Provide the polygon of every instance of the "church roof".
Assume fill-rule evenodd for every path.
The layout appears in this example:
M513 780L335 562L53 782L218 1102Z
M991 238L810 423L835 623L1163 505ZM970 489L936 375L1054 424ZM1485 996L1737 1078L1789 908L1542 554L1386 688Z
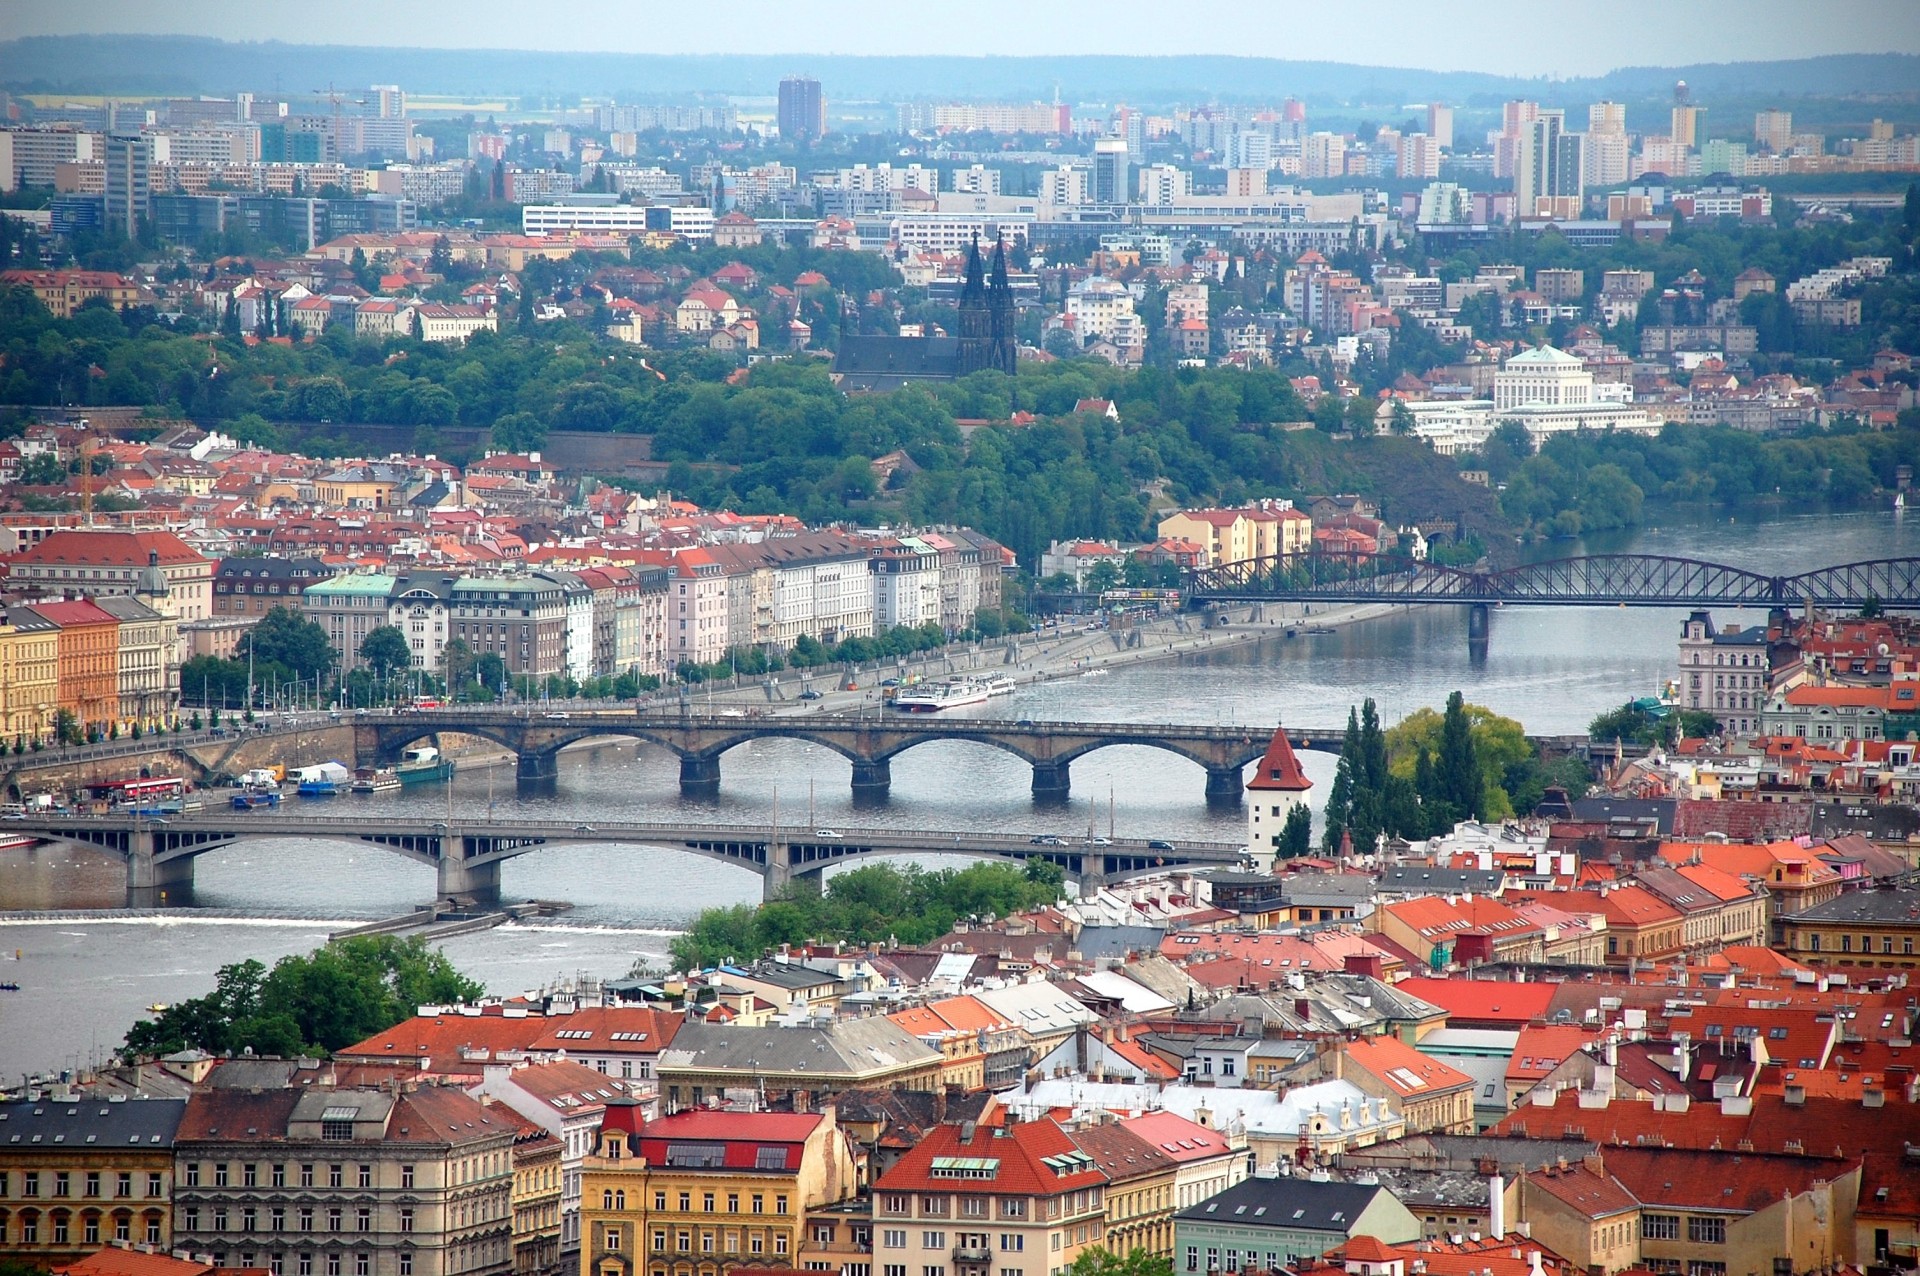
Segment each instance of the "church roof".
M1277 727L1265 755L1260 762L1252 778L1246 782L1246 789L1253 791L1281 791L1304 792L1311 787L1311 781L1304 775L1282 726Z
M902 337L874 334L842 335L832 366L833 372L841 377L843 387L851 389L893 389L909 380L952 379L958 374L959 339L950 337Z

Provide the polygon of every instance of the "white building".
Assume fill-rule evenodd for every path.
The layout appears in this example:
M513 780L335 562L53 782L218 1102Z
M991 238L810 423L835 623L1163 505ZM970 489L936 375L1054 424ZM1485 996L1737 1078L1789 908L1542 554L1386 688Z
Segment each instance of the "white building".
M1090 196L1090 174L1087 168L1069 165L1063 165L1041 175L1039 199L1043 204L1073 206L1088 203Z
M1064 312L1073 319L1075 331L1082 341L1097 338L1119 341L1116 335L1139 324L1132 295L1124 285L1103 276L1096 275L1080 281L1069 290Z
M1185 170L1173 165L1158 164L1143 167L1138 174L1138 193L1140 202L1149 205L1164 205L1177 203L1187 198L1190 191L1190 176Z
M1494 378L1494 417L1499 421L1518 420L1533 438L1536 449L1552 434L1580 430L1613 430L1656 434L1663 425L1638 408L1615 402L1604 402L1596 394L1594 376L1579 358L1545 345L1511 357Z
M914 537L878 543L870 561L874 624L876 632L897 626L917 626L931 622L938 623L941 617L941 575L938 549Z

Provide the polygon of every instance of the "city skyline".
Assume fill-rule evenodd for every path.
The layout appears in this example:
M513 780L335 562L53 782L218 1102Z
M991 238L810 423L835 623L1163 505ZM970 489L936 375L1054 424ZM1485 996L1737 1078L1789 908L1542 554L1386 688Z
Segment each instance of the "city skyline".
M0 10L0 38L96 34L200 35L232 40L386 47L676 54L895 56L936 52L965 56L1123 54L1148 46L1156 56L1232 52L1244 56L1355 63L1434 71L1502 73L1553 79L1597 75L1622 68L1698 61L1680 50L1711 50L1718 61L1759 61L1852 53L1920 52L1920 25L1900 0L1834 0L1816 17L1795 0L1705 1L1676 9L1650 0L1622 0L1604 13L1566 5L1554 25L1571 38L1541 41L1535 27L1465 4L1423 5L1405 21L1381 22L1373 12L1327 10L1294 1L1226 0L1210 10L1213 22L1153 29L1154 9L1135 0L1095 7L1077 0L1039 11L994 0L902 29L886 6L866 0L837 4L824 17L817 9L748 0L745 20L717 26L698 11L651 13L644 29L631 24L631 11L611 0L562 0L545 8L538 30L527 30L520 9L495 0L393 7L352 0L318 8L284 3L234 4L227 0L188 0L158 8L133 0L90 0L67 4L27 3Z

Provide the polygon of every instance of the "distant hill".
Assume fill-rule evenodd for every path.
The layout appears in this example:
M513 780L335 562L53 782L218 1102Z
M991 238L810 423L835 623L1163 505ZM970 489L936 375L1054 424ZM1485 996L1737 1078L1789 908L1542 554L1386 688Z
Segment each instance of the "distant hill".
M1560 81L1337 63L1219 56L897 57L597 54L236 43L196 37L94 35L22 38L0 44L0 86L12 91L176 95L282 91L299 97L327 84L399 83L414 94L615 95L637 99L702 92L771 95L781 76L802 72L820 78L832 98L888 101L928 96L1019 99L1050 99L1057 89L1066 101L1131 101L1149 104L1219 100L1276 101L1287 94L1328 104L1400 104L1435 99L1462 104L1491 104L1515 95L1578 105L1604 96L1626 101L1667 95L1676 79L1687 79L1697 97L1885 95L1910 100L1920 96L1920 56L1901 54L1834 55L1800 60L1628 68L1590 79Z

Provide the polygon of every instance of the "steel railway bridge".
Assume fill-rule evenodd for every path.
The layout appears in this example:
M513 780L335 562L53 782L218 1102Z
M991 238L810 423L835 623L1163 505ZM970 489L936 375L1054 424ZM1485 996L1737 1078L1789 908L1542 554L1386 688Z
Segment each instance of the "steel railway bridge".
M1185 584L1190 606L1207 607L1260 602L1441 604L1469 606L1469 637L1484 641L1490 606L1597 606L1782 609L1809 605L1848 612L1868 606L1920 611L1920 557L1884 558L1836 565L1791 575L1775 575L1726 564L1666 556L1625 554L1570 557L1497 569L1448 567L1401 554L1315 553L1249 559L1189 571Z

